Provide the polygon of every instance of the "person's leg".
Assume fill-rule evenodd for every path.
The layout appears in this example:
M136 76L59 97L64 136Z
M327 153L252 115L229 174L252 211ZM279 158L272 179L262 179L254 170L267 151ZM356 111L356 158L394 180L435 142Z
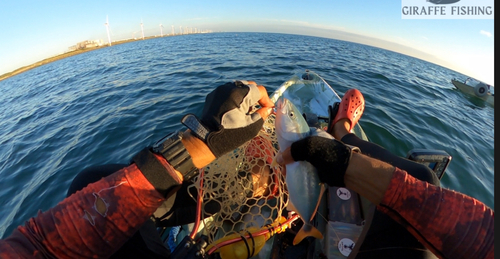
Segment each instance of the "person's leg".
M139 229L139 231L135 234L110 258L167 258L170 253L170 251L164 246L159 234L153 221L149 220ZM97 181L127 166L124 164L110 164L106 165L91 167L85 169L76 176L68 189L67 196L69 196L85 187L89 184Z
M362 115L364 108L364 99L360 92L354 89L350 89L346 94L341 103L334 120L333 121L334 124L330 133L337 139L341 140L343 143L359 147L362 153L371 157L381 160L408 172L408 173L416 178L430 183L439 186L441 182L430 168L424 165L393 154L377 144L362 140L350 131L354 126ZM348 99L353 99L360 100L358 104ZM344 106L350 106L343 110L342 110ZM351 103L351 105L344 105L347 103ZM361 106L358 109L355 105Z
M411 175L419 179L439 186L439 180L430 168L426 166L410 160L395 155L378 145L361 139L354 134L350 132L361 116L364 109L364 99L359 91L355 90L349 90L343 98L336 116L331 127L331 134L337 139L341 140L343 143L359 147L362 153L372 157L391 164L406 171ZM385 214L377 210L375 210L370 228L367 233L359 250L356 258L437 258L427 249L412 235L401 225ZM353 102L353 97L358 103ZM342 107L347 107L342 111ZM351 105L344 105L347 103Z
M341 140L343 143L359 147L362 153L369 156L380 160L388 163L394 166L404 170L414 177L420 180L428 182L434 185L440 186L440 182L436 175L429 167L411 160L395 155L390 152L382 147L376 144L371 142L365 141L359 138L354 134L350 133L341 138Z

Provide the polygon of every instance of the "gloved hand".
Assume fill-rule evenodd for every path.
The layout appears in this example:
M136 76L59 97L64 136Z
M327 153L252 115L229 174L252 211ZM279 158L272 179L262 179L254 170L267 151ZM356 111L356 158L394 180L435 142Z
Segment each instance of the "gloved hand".
M185 116L182 121L197 137L204 141L215 156L219 157L233 150L257 135L263 124L265 119L271 113L274 103L270 100L264 87L252 81L236 81L219 86L207 96L201 118L198 122L192 113ZM257 103L262 107L253 113L249 114L250 108Z
M310 136L308 137L293 143L290 148L278 155L277 162L281 164L286 164L295 161L307 161L317 168L320 181L326 183L331 186L345 187L344 178L353 150L359 152L359 148L347 145L336 139L330 139L318 136Z

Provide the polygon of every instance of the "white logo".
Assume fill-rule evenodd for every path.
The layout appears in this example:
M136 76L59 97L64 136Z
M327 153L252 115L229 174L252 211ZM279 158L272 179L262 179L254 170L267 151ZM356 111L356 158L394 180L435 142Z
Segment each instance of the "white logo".
M401 14L403 19L494 19L494 0L402 0Z
M345 188L344 188L341 187L337 189L337 195L340 199L345 200L349 200L351 198L351 194L349 190Z
M347 238L344 238L340 240L338 244L338 248L342 255L347 256L345 257L349 256L350 252L352 252L353 248L354 248L355 244L351 239Z

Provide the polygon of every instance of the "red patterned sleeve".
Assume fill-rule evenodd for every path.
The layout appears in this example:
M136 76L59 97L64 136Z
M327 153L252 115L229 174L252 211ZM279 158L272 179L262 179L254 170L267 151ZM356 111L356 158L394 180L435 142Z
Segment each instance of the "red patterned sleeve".
M404 226L422 243L437 256L441 258L494 258L494 211L478 200L455 191L435 186L415 178L400 169L396 168L392 180L378 209L382 211Z
M25 226L20 226L8 237L0 242L0 258L96 258L109 257L125 243L140 227L158 207L164 199L138 169L133 163L132 165L96 182L67 198L54 207L45 212L39 212L37 216L26 222Z

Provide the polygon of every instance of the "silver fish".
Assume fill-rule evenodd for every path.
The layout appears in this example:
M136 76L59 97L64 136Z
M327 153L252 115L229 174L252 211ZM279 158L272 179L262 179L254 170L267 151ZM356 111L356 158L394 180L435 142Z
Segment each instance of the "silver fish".
M317 210L318 205L325 187L321 184L316 170L314 166L308 162L304 161L299 161L286 165L286 182L289 195L289 209L294 211L300 216L304 223L303 227L299 231L293 241L294 245L300 243L304 237L313 236L322 240L323 237L320 231L315 228L310 222L313 218ZM286 98L282 97L277 102L275 128L280 151L283 151L290 146L294 142L313 134L305 119L295 105Z

